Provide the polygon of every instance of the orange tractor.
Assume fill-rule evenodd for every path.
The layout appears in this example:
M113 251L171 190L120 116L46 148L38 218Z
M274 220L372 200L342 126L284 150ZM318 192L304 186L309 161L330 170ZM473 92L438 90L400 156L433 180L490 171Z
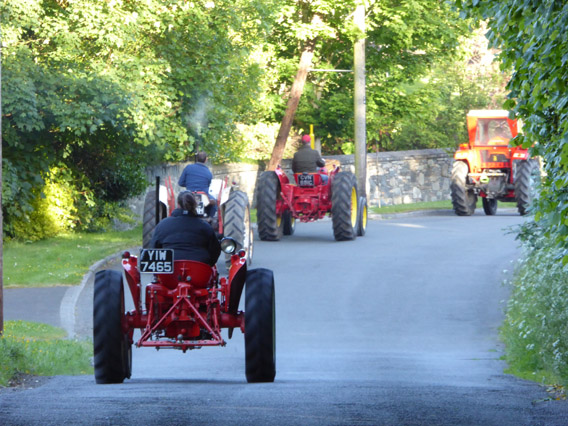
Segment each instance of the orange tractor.
M532 200L533 185L539 171L537 161L530 158L527 148L509 146L510 140L518 135L519 125L516 119L510 119L508 111L498 110L472 110L467 115L467 126L469 137L469 143L460 145L459 149L455 154L451 177L451 197L454 210L457 215L468 216L474 213L478 196L482 197L483 208L486 215L496 215L498 201L516 202L518 211L522 215L526 214Z

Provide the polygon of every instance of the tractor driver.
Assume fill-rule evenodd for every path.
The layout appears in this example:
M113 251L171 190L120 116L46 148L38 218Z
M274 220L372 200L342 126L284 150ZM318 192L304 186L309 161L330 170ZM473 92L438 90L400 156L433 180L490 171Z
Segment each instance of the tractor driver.
M196 211L197 203L193 193L189 191L183 191L177 196L178 208L173 211L171 216L164 219L158 223L154 231L150 246L152 248L163 248L174 249L174 260L193 260L208 264L211 266L215 265L219 257L221 250L220 244L212 227L197 216Z
M199 191L207 194L210 200L210 204L205 209L209 217L214 217L217 209L215 198L209 194L209 187L213 177L211 172L206 165L207 158L207 154L201 151L196 154L196 163L187 165L184 169L179 179L178 184L179 186L184 187L189 191L195 192Z
M292 163L292 169L293 173L301 173L306 172L311 173L318 172L318 167L325 167L325 162L318 152L310 147L311 140L311 136L306 134L302 138L302 145L294 155ZM323 173L321 175L323 183L326 184L328 180L328 176Z

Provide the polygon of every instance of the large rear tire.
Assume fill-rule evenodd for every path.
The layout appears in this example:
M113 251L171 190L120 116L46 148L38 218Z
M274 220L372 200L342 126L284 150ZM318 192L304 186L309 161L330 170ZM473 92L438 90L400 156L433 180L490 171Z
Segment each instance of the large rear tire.
M276 213L276 204L281 192L280 183L277 174L273 171L266 171L261 174L258 182L257 205L257 219L258 231L260 239L264 241L276 241L280 240L283 234L283 224L282 215Z
M451 198L455 213L460 216L469 216L473 214L475 210L477 201L477 196L472 190L467 188L466 184L469 171L467 163L460 161L455 161L453 165L451 176L451 183L450 187L451 191Z
M367 205L367 201L365 197L359 197L358 210L357 232L357 236L364 236L366 232L367 222L368 216Z
M515 161L514 166L514 179L515 197L518 211L520 215L526 215L531 205L533 199L535 180L535 176L538 172L537 164L533 161L529 160L524 160L520 161Z
M254 240L250 217L250 206L248 198L245 192L237 190L231 192L229 198L224 206L223 227L223 235L234 239L246 252L247 265L251 265L253 256ZM225 264L230 267L231 254L225 254Z
M275 293L273 271L266 269L260 268L247 271L245 293L245 361L247 382L251 383L260 382L273 382L275 377L275 345L276 341L275 316Z
M94 355L94 365L96 384L122 383L125 378L130 378L132 365L132 343L128 334L123 331L122 324L125 313L124 292L121 272L111 270L98 271L95 277L93 307L93 333Z
M483 209L486 215L495 215L497 211L498 202L497 199L492 198L490 199L483 197L482 200Z
M152 189L146 194L144 203L143 224L143 248L149 248L153 233L157 223L166 217L167 217L167 209L165 205L160 202L158 212L159 216L156 222L156 190Z
M351 173L347 172L340 172L334 178L332 184L332 203L331 212L334 236L337 241L352 240L356 238L357 234L358 202L357 191L357 184L355 176Z

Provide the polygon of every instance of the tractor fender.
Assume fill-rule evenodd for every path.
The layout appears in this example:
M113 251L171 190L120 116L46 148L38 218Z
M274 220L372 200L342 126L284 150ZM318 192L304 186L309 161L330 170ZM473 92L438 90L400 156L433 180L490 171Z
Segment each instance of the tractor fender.
M512 160L528 160L529 158L529 154L528 150L524 149L513 149L512 154Z
M229 272L228 282L228 301L227 312L230 314L235 314L237 313L240 300L246 279L247 271L246 258L233 255Z
M168 197L168 191L166 187L167 186L161 185L160 184L158 194L158 198L159 202L165 206L167 212L166 216L169 216L171 213L169 206L170 204Z
M283 189L284 185L288 185L290 182L288 177L279 165L275 171L275 172L280 182L281 189L282 187Z

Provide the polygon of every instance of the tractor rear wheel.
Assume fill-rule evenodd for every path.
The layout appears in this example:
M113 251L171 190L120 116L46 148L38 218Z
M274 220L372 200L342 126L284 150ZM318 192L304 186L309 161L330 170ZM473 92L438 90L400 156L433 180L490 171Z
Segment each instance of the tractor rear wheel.
M282 215L277 213L276 208L276 204L281 192L280 183L277 174L273 171L266 171L261 174L258 182L257 205L257 223L259 236L262 241L276 241L280 240L283 234L283 224Z
M451 183L450 187L451 191L451 198L455 213L460 216L469 216L473 214L476 208L477 196L472 190L467 188L466 184L469 171L467 163L460 161L455 161L453 165L451 176Z
M524 160L520 161L515 161L514 166L514 183L515 197L519 214L524 215L528 213L528 209L532 203L535 180L535 176L538 172L538 168L535 162L530 160Z
M158 213L158 221L156 219L156 190L151 190L145 195L143 218L143 248L148 248L152 239L153 232L157 223L166 217L167 217L167 208L163 203L159 202Z
M293 235L295 231L296 224L296 220L293 216L290 210L286 210L283 214L282 216L283 224L283 235Z
M334 236L337 241L352 240L356 238L357 232L358 207L357 186L356 177L351 173L347 172L340 172L334 178L332 184L332 201L331 212Z
M486 197L483 197L482 200L483 209L486 215L495 215L497 211L497 203L498 205L497 199L492 198L490 199Z
M367 207L367 201L365 197L359 197L358 210L357 232L357 236L364 236L366 232L367 220L368 216Z
M275 293L273 271L263 268L249 270L247 274L245 292L245 361L247 382L251 383L260 382L273 382L275 375L275 346L276 340L275 331Z
M95 277L93 307L93 333L95 378L97 384L122 383L125 378L130 378L132 363L132 345L129 335L123 331L123 321L125 313L124 292L121 272L112 270L98 271Z
M252 264L253 252L253 232L250 219L250 207L248 197L245 192L237 190L230 193L229 198L224 206L223 225L223 235L234 239L246 252L247 265ZM231 254L225 254L225 264L230 267Z

